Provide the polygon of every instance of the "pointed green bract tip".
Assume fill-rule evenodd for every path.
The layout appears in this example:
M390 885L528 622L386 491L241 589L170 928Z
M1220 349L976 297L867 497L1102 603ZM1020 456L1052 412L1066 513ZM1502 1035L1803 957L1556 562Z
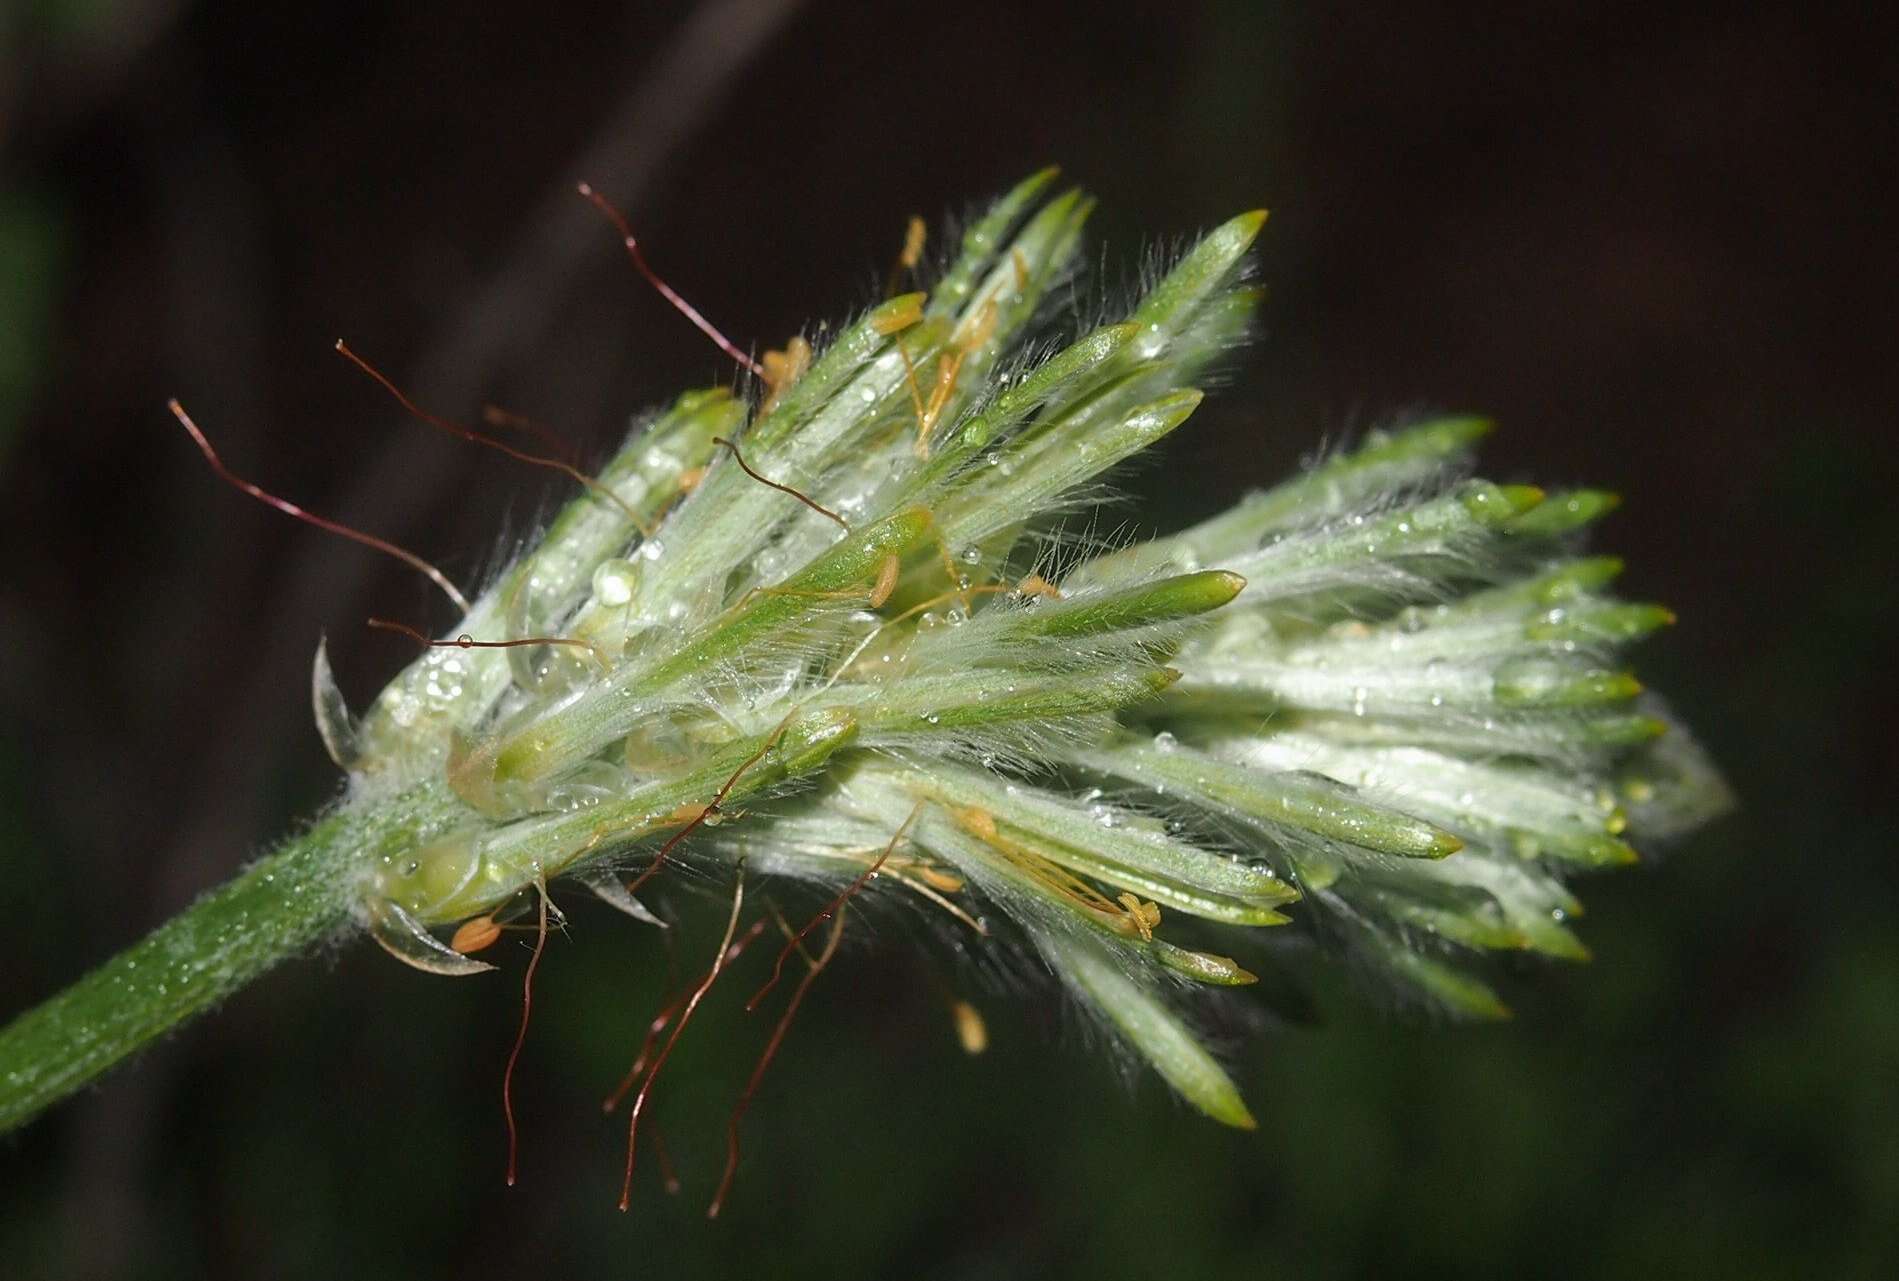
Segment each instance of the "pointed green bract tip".
M1124 437L1132 437L1141 441L1141 447L1156 441L1175 430L1192 416L1204 399L1204 393L1198 389L1187 388L1169 394L1131 412L1121 425L1120 434Z
M1394 972L1413 983L1417 989L1451 1012L1466 1017L1494 1021L1508 1020L1512 1016L1510 1010L1488 984L1457 967L1412 950L1399 940L1376 936L1371 941L1374 950Z
M1138 618L1156 621L1189 617L1218 609L1233 600L1246 586L1246 579L1239 574L1223 570L1212 570L1180 575L1157 582L1136 592L1143 607Z
M1494 676L1493 690L1499 701L1511 705L1548 708L1588 707L1599 704L1627 701L1643 691L1641 685L1631 672L1594 669L1581 669L1553 660L1534 658L1505 664Z
M1132 979L1114 956L1096 943L1044 934L1039 940L1050 962L1062 971L1185 1101L1215 1121L1241 1130L1258 1127L1229 1075L1149 986Z
M1637 640L1677 621L1671 610L1656 604L1585 601L1554 607L1544 616L1526 625L1525 637L1536 642L1576 641L1624 643Z
M1245 585L1245 578L1227 571L1200 571L1142 584L1132 588L1100 594L1086 594L1019 613L1004 626L1002 634L1013 640L1061 637L1077 638L1183 621L1217 609L1231 601Z
M1622 573L1625 564L1619 557L1601 556L1573 560L1561 564L1536 581L1534 594L1543 604L1553 606L1606 586Z
M927 293L921 291L893 296L871 310L867 317L868 323L876 332L887 336L896 333L917 323L923 318L923 306L927 299Z
M1583 741L1595 746L1614 748L1636 747L1656 740L1666 735L1670 728L1667 721L1659 717L1639 715L1614 715L1592 719L1581 723L1579 737Z
M1506 527L1513 535L1537 537L1552 537L1567 533L1587 525L1615 510L1621 503L1620 496L1611 492L1596 490L1580 490L1555 495L1525 514L1511 521Z
M1049 165L1031 174L1019 182L994 203L990 216L1010 216L1021 211L1043 193L1062 173L1060 165Z
M1545 494L1540 488L1528 485L1498 485L1479 480L1468 482L1457 496L1469 514L1484 525L1500 526L1534 508L1543 501Z
M1493 420L1475 416L1451 416L1418 422L1394 431L1391 436L1395 442L1402 442L1407 452L1416 451L1431 455L1447 455L1461 452L1492 432L1495 426Z
M1236 597L1247 586L1247 581L1242 575L1228 571L1210 571L1209 577L1210 581L1217 584L1224 595L1216 604L1224 604Z
M1246 970L1230 957L1180 948L1155 938L1150 945L1152 951L1166 968L1199 982L1215 986L1244 986L1258 983L1258 976Z
M1547 493L1537 486L1521 484L1499 486L1498 491L1505 503L1512 507L1514 515L1528 512L1544 503Z
M730 387L716 386L683 392L674 402L671 412L676 415L691 415L731 400L734 396Z
M1224 229L1231 228L1234 234L1243 238L1249 245L1259 234L1269 217L1269 211L1263 208L1242 213L1229 220Z
M1135 351L1142 360L1156 359L1167 350L1171 342L1186 330L1208 302L1228 287L1264 222L1264 213L1257 212L1238 216L1207 233L1144 298L1131 317L1146 333Z

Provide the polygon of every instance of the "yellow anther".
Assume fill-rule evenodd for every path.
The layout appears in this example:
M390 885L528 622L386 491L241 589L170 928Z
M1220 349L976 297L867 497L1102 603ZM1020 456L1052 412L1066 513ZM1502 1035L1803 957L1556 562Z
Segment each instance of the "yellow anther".
M1158 905L1151 902L1144 902L1132 893L1124 892L1118 896L1116 901L1126 910L1129 920L1144 942L1152 942L1154 929L1160 924L1161 914Z
M758 410L761 416L773 409L785 393L790 390L809 368L812 357L812 348L802 336L793 336L782 351L777 350L767 351L762 358L764 379L770 391Z
M958 1038L964 1052L971 1056L983 1054L988 1045L988 1035L985 1021L979 1011L967 1000L958 999L952 1002L951 1008Z
M464 922L455 932L450 941L451 948L458 953L469 954L483 950L493 945L500 938L501 928L491 915L482 915Z

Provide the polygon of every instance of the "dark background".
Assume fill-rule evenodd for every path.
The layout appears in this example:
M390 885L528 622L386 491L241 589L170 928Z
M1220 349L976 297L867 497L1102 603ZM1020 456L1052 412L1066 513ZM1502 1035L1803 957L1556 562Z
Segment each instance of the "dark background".
M458 983L416 975L367 946L285 969L0 1146L0 1253L11 1275L377 1277L542 1275L971 1276L1486 1274L1884 1276L1899 1262L1899 940L1895 925L1895 605L1891 33L1794 5L1335 6L1281 3L892 6L762 0L710 4L480 6L11 0L0 29L0 1017L50 993L226 875L337 786L308 720L307 659L321 630L358 705L410 655L360 620L440 614L420 579L221 488L162 409L179 394L239 470L322 511L412 544L467 580L557 493L539 476L411 425L328 349L340 334L446 413L496 401L560 424L600 456L634 409L730 374L716 353L641 286L569 184L585 176L627 204L661 270L742 341L765 344L871 297L909 214L958 210L1051 160L1103 197L1094 231L1112 263L1265 203L1266 332L1224 396L1130 483L1162 525L1203 514L1337 437L1411 406L1480 410L1503 423L1485 458L1498 478L1606 484L1629 500L1598 543L1630 558L1627 588L1683 615L1641 658L1731 774L1739 813L1639 870L1585 885L1594 965L1529 972L1510 990L1519 1018L1498 1028L1421 1027L1344 988L1319 992L1320 1025L1269 1031L1237 1063L1262 1131L1227 1134L1061 1039L1046 1000L985 999L994 1048L973 1061L957 1051L934 978L900 939L853 950L820 984L747 1122L747 1161L725 1221L702 1221L729 1107L763 1030L714 1001L669 1068L657 1113L688 1190L668 1199L648 1167L633 1215L613 1212L621 1130L597 1114L661 989L665 957L652 935L586 910L548 958L519 1081L525 1184L503 1190L499 1077L517 1015L514 978ZM688 905L688 945L707 948L716 908Z

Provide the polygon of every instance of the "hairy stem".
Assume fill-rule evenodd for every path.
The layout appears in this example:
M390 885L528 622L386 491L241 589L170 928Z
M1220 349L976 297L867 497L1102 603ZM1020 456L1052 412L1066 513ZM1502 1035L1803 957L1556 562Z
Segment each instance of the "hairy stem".
M350 926L355 874L369 860L422 839L442 821L440 801L418 795L369 810L341 810L325 818L44 1003L18 1016L0 1032L0 1133L11 1130L275 966Z

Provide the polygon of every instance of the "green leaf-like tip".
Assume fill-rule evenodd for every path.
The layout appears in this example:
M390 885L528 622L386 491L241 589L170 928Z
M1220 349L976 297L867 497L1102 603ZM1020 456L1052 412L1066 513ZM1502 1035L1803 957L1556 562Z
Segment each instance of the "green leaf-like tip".
M1122 590L1044 605L1022 612L1005 627L1004 634L1010 640L1077 638L1182 621L1227 605L1244 588L1246 580L1238 574L1217 570L1180 575Z
M1196 388L1184 388L1133 412L1125 422L1123 429L1145 434L1151 433L1151 439L1156 440L1174 430L1190 417L1204 400L1204 392Z
M983 272L1001 249L1012 227L1032 208L1060 173L1059 166L1049 166L1026 178L994 203L986 213L968 228L963 237L960 256L937 285L930 310L940 313L956 309L966 302Z
M1223 290L1266 222L1266 211L1257 210L1232 218L1207 234L1146 297L1130 319L1144 330L1133 351L1142 360L1159 358L1207 300Z
M886 336L894 334L923 320L923 306L929 296L922 291L894 296L873 308L865 317L866 322L873 331Z
M1166 582L1156 587L1170 587L1166 594L1171 599L1173 612L1181 616L1211 611L1228 603L1240 594L1248 584L1243 576L1226 570L1214 570L1184 576L1171 581L1171 588Z
M1607 838L1596 847L1602 854L1601 865L1606 867L1631 866L1641 862L1640 852L1628 843L1617 838Z
M1539 642L1558 642L1567 641L1621 643L1637 640L1677 621L1673 612L1661 605L1649 603L1604 602L1555 608L1525 627L1527 639Z
M1620 495L1600 490L1579 490L1556 494L1506 523L1504 528L1511 534L1526 537L1554 537L1574 531L1610 513L1621 505Z
M1541 603L1552 606L1607 586L1621 575L1625 567L1621 557L1599 556L1568 561L1546 574L1531 581L1531 590Z
M1233 958L1185 949L1155 938L1150 944L1150 949L1166 968L1196 981L1215 986L1244 986L1258 983L1258 976L1240 966Z
M1416 952L1396 941L1379 939L1379 951L1392 969L1410 980L1424 993L1452 1012L1466 1017L1490 1021L1502 1021L1512 1018L1512 1012L1489 985L1454 966Z
M1369 851L1405 858L1440 859L1463 849L1462 840L1425 819L1365 798L1356 788L1325 775L1301 770L1267 772L1220 760L1167 739L1158 741L1123 740L1112 748L1078 753L1076 759L1090 769L1122 777L1171 796L1189 798L1255 824L1308 833Z
M946 472L987 445L1003 431L1044 404L1069 395L1090 383L1091 379L1124 350L1139 331L1131 322L1102 327L1080 338L998 396L994 405L977 414L959 433L954 447L937 462L939 472Z
M1550 708L1586 707L1606 703L1627 701L1643 691L1640 683L1630 672L1578 668L1552 660L1526 659L1507 664L1497 672L1493 685L1495 696L1504 704Z
M1593 747L1616 750L1638 746L1663 738L1670 729L1669 722L1659 717L1640 714L1614 714L1589 718L1576 723L1571 732L1580 743Z
M1027 199L1061 174L1061 166L1057 164L1049 164L1021 181L1007 199Z
M1469 514L1486 525L1501 526L1542 504L1546 496L1545 491L1533 485L1497 485L1481 481L1468 483L1459 493L1459 497Z
M1393 436L1409 441L1414 449L1437 454L1459 453L1495 431L1495 420L1480 416L1460 415L1433 419L1407 426Z
M1100 944L1080 938L1054 940L1044 939L1044 949L1075 985L1186 1101L1215 1121L1238 1129L1253 1130L1258 1125L1230 1077L1169 1008L1147 987L1130 978Z

